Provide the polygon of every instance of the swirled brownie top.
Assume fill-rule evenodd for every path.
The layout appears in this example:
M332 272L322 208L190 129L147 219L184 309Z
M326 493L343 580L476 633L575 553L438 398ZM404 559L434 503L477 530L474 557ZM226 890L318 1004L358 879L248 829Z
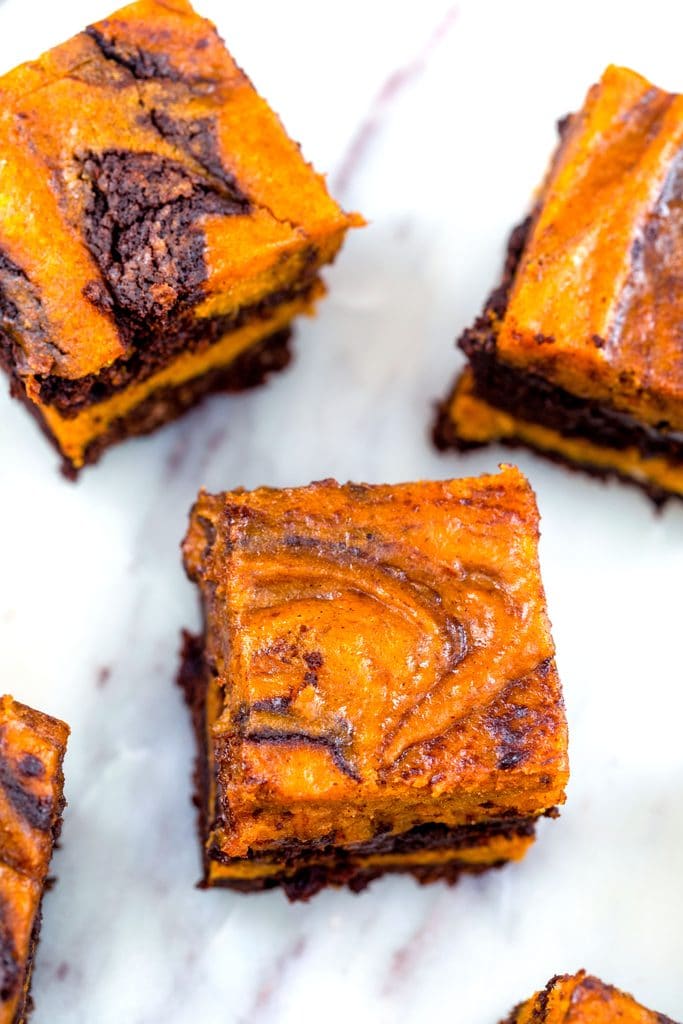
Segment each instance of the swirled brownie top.
M567 772L565 718L537 557L538 515L533 493L520 471L506 466L499 474L466 480L371 486L322 481L303 488L199 495L183 547L187 573L199 583L205 607L205 663L220 685L219 705L208 714L216 815L210 841L229 857L240 857L287 841L316 842L333 835L335 844L361 842L385 831L401 832L425 821L456 825L503 815L537 815L562 801Z
M195 14L187 0L140 0L0 80L0 333L9 338L12 370L30 383L35 376L77 379L93 374L129 353L151 334L187 328L188 318L225 317L311 279L313 270L333 256L351 219L329 197L322 177L316 174L225 48L213 25Z
M670 1018L645 1008L632 997L582 970L573 975L563 975L552 978L544 989L514 1010L503 1024L675 1024Z
M580 398L596 400L632 414L654 426L683 430L683 96L663 91L627 68L610 67L589 93L582 109L565 123L561 145L548 174L497 337L497 355L503 362L532 370Z
M32 962L40 923L40 904L55 840L58 836L64 803L62 766L69 730L65 724L4 696L0 698L0 1024L11 1024L25 1019Z

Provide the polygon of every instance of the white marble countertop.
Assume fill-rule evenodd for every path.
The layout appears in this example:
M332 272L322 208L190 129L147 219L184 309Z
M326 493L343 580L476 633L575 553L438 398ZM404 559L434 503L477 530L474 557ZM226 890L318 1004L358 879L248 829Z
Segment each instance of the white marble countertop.
M395 877L377 882L362 896L330 890L306 905L289 906L279 892L250 897L197 889L198 859L189 780L194 752L188 717L174 682L180 628L198 624L197 596L181 570L178 546L196 489L307 482L328 475L372 481L465 475L493 468L505 452L439 456L428 444L430 404L444 393L459 362L452 340L477 311L499 270L505 234L523 213L553 144L555 119L581 102L587 87L610 61L629 64L667 87L683 91L683 7L666 1L553 4L534 0L329 3L197 0L201 10L216 20L231 49L347 206L361 209L372 223L350 240L328 279L332 290L317 319L298 328L295 364L261 391L234 398L217 397L169 429L112 451L74 487L58 475L54 454L20 405L0 395L1 504L0 668L4 690L71 723L64 839L52 865L60 881L47 898L34 984L36 1024L309 1024L417 1022L436 1019L462 1024L492 1024L556 972L587 968L683 1021L683 762L679 584L683 576L683 508L671 505L659 517L634 489L602 485L520 453L517 461L533 480L543 515L542 561L570 724L573 776L562 818L542 825L538 843L523 863L449 888ZM106 0L0 0L0 66L4 71L110 11Z

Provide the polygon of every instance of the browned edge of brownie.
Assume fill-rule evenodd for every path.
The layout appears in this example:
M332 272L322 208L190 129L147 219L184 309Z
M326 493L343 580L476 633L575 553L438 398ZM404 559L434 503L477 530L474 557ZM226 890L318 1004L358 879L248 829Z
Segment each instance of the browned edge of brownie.
M247 349L226 366L215 368L180 385L157 389L126 415L114 421L104 433L87 447L84 465L96 463L107 448L129 437L145 435L174 420L212 393L223 392L237 392L261 385L270 374L286 367L291 359L290 341L291 329L285 327ZM10 393L25 404L47 437L62 457L62 472L67 479L76 480L80 471L61 451L57 442L43 418L39 408L27 397L22 383L5 360L0 345L0 365L10 374Z
M532 1020L533 1024L544 1024L546 1019L550 995L557 982L566 978L566 975L555 975L548 982L535 998L532 1016ZM516 1005L510 1012L507 1017L502 1020L499 1024L516 1024L520 1012L527 1004L529 1000L524 1000Z
M25 966L23 997L17 1007L12 1024L25 1024L34 1007L31 991L33 967L40 935L43 913L43 903L45 892L52 888L56 880L55 876L49 875L45 881L34 919L29 942L29 948ZM63 793L64 778L60 768L62 793L55 809L55 818L51 827L52 847L52 855L58 847L63 823L63 813L66 806L66 800ZM0 957L12 954L0 949Z
M506 865L506 860L484 865L475 865L454 861L442 864L371 869L359 868L349 857L378 853L397 853L420 850L469 848L494 836L534 836L537 816L509 816L494 821L452 828L436 824L424 824L396 836L383 831L370 840L347 847L334 847L328 837L313 843L290 842L282 846L282 856L289 870L259 878L240 880L221 879L212 885L244 892L253 892L282 887L290 901L305 901L327 886L345 886L359 893L375 879L386 873L409 873L423 884L439 880L454 884L462 874L477 874ZM205 707L207 684L203 637L183 631L179 670L177 679L190 709L197 751L193 776L193 803L197 810L197 828L202 855L203 875L198 887L207 888L211 853L205 848L209 827L209 766L206 739ZM331 858L329 864L309 863L322 853ZM555 817L558 809L552 808L542 816ZM212 854L218 862L223 859L217 850ZM253 857L254 862L266 858Z
M550 997L556 986L560 983L580 978L580 985L584 988L596 988L605 997L607 992L617 993L613 986L605 984L595 977L587 974L583 969L573 974L558 974L553 976L546 985L533 999L533 1004L531 1016L531 1024L545 1024L547 1019ZM516 1005L499 1024L517 1024L520 1012L529 1005L530 1000L524 1000ZM657 1018L659 1024L677 1024L671 1018L655 1011L646 1011ZM628 997L634 999L633 995Z
M528 217L513 229L509 237L503 274L499 285L491 292L480 315L472 326L465 329L456 343L466 355L475 380L476 395L489 404L519 418L554 430L567 437L576 437L618 450L634 446L643 457L664 456L683 462L683 439L664 435L629 416L592 401L585 401L550 383L536 374L528 374L504 364L496 358L496 332L492 318L499 321L504 317L509 294L521 259L533 218ZM616 479L636 487L647 495L658 508L675 495L647 481L640 481L618 470L570 459L557 452L538 449L544 457L567 468L587 473L601 480ZM432 437L435 446L442 451L451 448L464 452L488 446L488 442L474 442L459 438L449 412L458 384L458 378L445 399L437 405ZM534 447L527 442L513 438L500 438L496 442L512 449Z

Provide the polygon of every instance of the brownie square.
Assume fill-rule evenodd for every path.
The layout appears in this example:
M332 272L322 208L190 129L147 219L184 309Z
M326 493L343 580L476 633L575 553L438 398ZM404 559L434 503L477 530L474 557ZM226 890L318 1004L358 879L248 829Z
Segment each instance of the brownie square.
M407 871L424 882L485 869L522 856L533 839L536 818L555 814L568 777L566 721L537 558L538 514L532 490L518 469L505 466L499 474L475 479L371 486L323 481L301 488L198 495L183 548L187 573L200 587L205 625L203 637L186 637L180 680L192 709L200 749L197 778L205 883L249 890L283 886L291 899L306 898L326 884L347 884L358 891L383 871Z
M574 975L555 976L547 986L513 1011L503 1024L675 1024L670 1018L647 1009L635 1001L633 997L587 974L583 970Z
M70 474L96 459L107 445L129 435L147 432L186 409L209 391L250 386L288 361L288 328L295 314L310 313L324 289L318 271L335 256L348 227L361 219L344 213L225 48L213 25L196 14L186 0L139 0L0 80L0 358L11 378L13 394L24 400L60 451Z
M655 499L683 494L683 183L680 167L683 142L683 97L660 90L629 69L610 67L589 93L581 111L561 122L561 139L532 215L512 236L503 279L473 327L465 331L459 342L469 364L441 411L435 437L441 445L465 448L494 441L528 445L546 454L601 475L615 475L644 487Z
M64 723L4 696L0 700L0 1024L22 1024L30 1008L29 992L32 966L41 922L41 902L46 883L52 851L61 829L61 817L64 806L62 764L70 728Z

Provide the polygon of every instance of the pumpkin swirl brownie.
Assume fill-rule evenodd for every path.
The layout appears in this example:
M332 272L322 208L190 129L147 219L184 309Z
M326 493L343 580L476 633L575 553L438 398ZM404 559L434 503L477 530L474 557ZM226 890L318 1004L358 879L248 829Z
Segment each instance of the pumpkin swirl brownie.
M568 777L566 721L537 558L538 514L533 493L519 470L505 466L499 474L476 479L373 486L322 481L303 488L198 495L184 543L185 569L200 589L206 626L202 638L186 635L180 677L192 713L200 750L196 778L205 883L249 891L282 886L291 899L306 899L328 883L359 890L383 872L409 872L422 882L455 878L521 858L531 843L539 815L555 816Z
M553 977L545 988L513 1011L503 1024L675 1024L670 1018L644 1008L628 995L594 977L587 975L584 970L572 976L566 975Z
M581 111L562 122L560 143L531 217L512 234L503 279L473 327L465 331L458 343L470 362L440 412L435 434L438 445L464 449L493 441L528 445L551 457L600 475L613 475L641 485L656 501L683 491L683 97L656 88L629 69L610 67L589 93Z
M0 1024L22 1024L30 1008L29 991L32 965L41 921L41 902L53 848L61 830L61 817L64 806L62 766L69 730L63 722L22 705L5 695L0 702Z
M96 459L105 447L127 436L147 432L184 411L207 392L251 386L287 363L289 326L294 316L311 311L324 290L318 271L334 257L349 226L363 221L344 213L225 48L213 25L196 15L186 0L140 0L0 79L0 360L10 375L13 394L24 400L59 450L70 474Z

